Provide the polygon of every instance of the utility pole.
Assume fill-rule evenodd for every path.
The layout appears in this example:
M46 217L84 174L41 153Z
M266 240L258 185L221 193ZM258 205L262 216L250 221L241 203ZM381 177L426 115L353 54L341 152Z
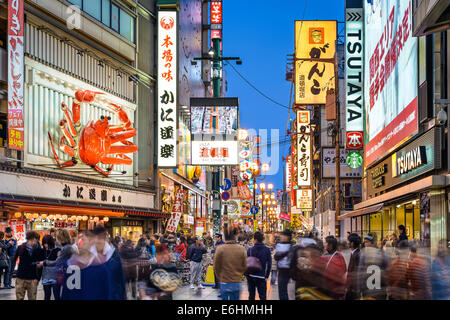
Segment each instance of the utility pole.
M335 236L340 238L340 226L338 218L340 214L340 207L341 203L340 198L340 139L340 113L338 88L339 84L338 69L338 58L337 51L336 49L335 57L335 100L336 112L335 145L335 199ZM336 47L337 49L337 40L336 42Z

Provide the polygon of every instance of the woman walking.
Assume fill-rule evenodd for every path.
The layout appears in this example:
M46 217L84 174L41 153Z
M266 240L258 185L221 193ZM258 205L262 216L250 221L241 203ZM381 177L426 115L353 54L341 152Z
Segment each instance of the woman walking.
M51 300L52 291L53 293L54 300L60 300L60 291L61 285L57 284L57 267L45 266L42 273L42 282L44 290L44 300ZM55 241L53 237L49 235L45 235L42 240L43 252L43 256L44 260L55 261L57 258L61 248L56 248Z

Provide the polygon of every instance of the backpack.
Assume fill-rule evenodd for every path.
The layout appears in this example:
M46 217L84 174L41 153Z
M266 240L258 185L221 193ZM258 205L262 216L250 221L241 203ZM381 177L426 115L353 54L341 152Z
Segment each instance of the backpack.
M252 256L252 251L250 248L250 255L247 259L247 269L246 273L249 274L253 274L261 272L263 268L259 258Z

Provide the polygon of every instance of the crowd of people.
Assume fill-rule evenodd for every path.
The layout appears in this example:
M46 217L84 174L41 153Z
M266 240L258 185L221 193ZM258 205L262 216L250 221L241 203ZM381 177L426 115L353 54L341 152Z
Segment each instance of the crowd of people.
M399 226L399 236L391 235L381 240L376 240L376 234L367 234L361 238L357 233L348 233L347 241L341 242L333 236L328 236L323 241L312 234L308 236L300 236L288 230L278 233L246 232L230 227L212 237L206 233L201 236L185 235L180 233L162 234L142 234L137 242L133 242L132 234L128 237L110 236L104 227L98 226L92 230L79 232L72 236L64 229L52 230L43 237L33 231L26 232L26 242L18 246L10 228L0 234L0 281L3 275L3 289L13 289L11 280L14 268L18 260L15 284L16 300L36 300L38 284L42 284L45 300L74 300L173 299L173 293L184 284L179 274L180 266L187 266L190 290L204 289L206 255L213 256L211 263L214 273L214 288L218 290L218 296L224 300L236 300L240 298L242 284L246 281L249 300L256 300L256 292L260 300L267 300L268 286L277 286L279 300L300 299L345 300L368 299L382 300L431 299L450 300L450 259L446 244L442 242L435 257L431 259L416 242L408 240L404 226ZM289 296L289 285L294 281L295 297Z

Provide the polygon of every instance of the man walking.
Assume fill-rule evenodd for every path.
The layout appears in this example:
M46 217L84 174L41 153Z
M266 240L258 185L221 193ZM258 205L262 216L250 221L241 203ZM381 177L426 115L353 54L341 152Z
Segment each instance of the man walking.
M201 271L203 254L207 252L206 248L203 243L203 239L200 236L196 238L196 240L188 249L187 256L186 256L188 260L191 260L190 270L191 278L190 280L191 284L191 289L196 289L193 282L196 282L198 288L204 289L201 283Z
M214 267L218 280L220 283L221 296L223 300L239 300L240 288L240 284L243 275L247 268L247 256L245 248L236 242L237 229L227 230L226 228L225 233L225 244L219 246L216 250L214 257Z
M16 296L17 300L24 300L26 293L29 300L36 300L38 280L37 278L36 265L37 261L34 261L33 249L36 245L39 238L39 234L34 231L28 231L26 234L26 242L19 246L17 250L13 259L13 265L15 265L18 258L20 259L17 273L16 284Z
M358 290L358 282L357 284L358 274L357 276L359 262L360 258L360 249L361 239L359 235L355 233L351 233L348 237L348 241L351 251L352 249L347 272L346 292L345 299L348 300L354 300L360 297Z
M406 229L404 225L399 225L398 227L399 233L398 242L404 241L408 241L408 237L406 233Z
M263 242L265 236L260 232L256 232L253 237L255 241L255 245L247 250L247 257L253 257L259 260L260 265L262 267L260 271L255 271L247 273L247 277L249 296L249 300L255 300L255 292L257 288L260 300L266 300L267 284L267 280L271 272L272 260L270 248L266 246Z
M6 276L5 281L5 289L13 289L14 287L11 283L12 277L15 267L15 262L13 265L13 261L17 248L17 240L13 235L12 228L8 226L5 230L5 240L11 244L12 245L8 248L7 252L9 259L9 267L7 273L4 275Z
M223 244L225 243L222 238L222 234L218 233L216 233L215 236L215 245L214 243L215 250L216 250L218 246ZM214 278L215 282L214 289L219 289L220 285L219 281L217 280L217 276L215 270L214 272Z

